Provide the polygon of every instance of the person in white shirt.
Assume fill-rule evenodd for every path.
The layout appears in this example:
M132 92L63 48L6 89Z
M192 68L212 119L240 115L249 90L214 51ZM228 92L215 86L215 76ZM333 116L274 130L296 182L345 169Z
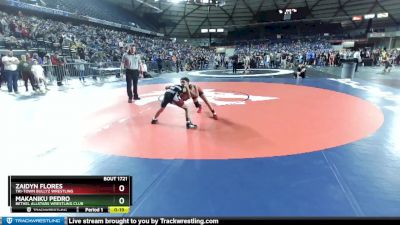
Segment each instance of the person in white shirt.
M271 59L270 61L270 56L267 52L267 54L265 54L264 59L264 67L266 68L270 68L270 63Z
M85 65L86 61L80 58L79 54L78 57L77 55L75 61L76 65L75 63L75 68L79 73L79 80L84 83L85 82L85 78L84 74L85 70Z
M13 52L11 51L9 51L7 55L2 58L2 61L4 65L4 71L6 76L8 91L10 93L12 93L14 89L14 93L18 94L18 85L17 83L19 74L17 70L18 69L18 65L20 62L17 58L13 56Z
M0 22L0 23L2 27L2 32L3 34L7 34L9 32L8 23L5 19L6 18L2 18Z
M143 61L141 61L141 77L146 78L151 78L151 77L148 73L148 71L146 63Z
M124 43L121 39L118 43L118 45L121 51L124 47Z
M35 78L37 85L40 85L38 84L43 83L45 87L46 90L49 90L47 86L46 79L45 81L44 69L38 62L36 59L34 61L33 59L33 64L31 68L31 72L32 72Z
M127 53L123 55L122 60L124 67L126 71L127 93L129 98L127 103L132 103L132 99L136 100L140 100L137 90L137 86L140 73L139 72L139 71L141 67L141 60L140 55L136 53L136 47L133 45L131 45ZM132 83L133 85L133 91L132 88Z
M251 62L250 56L246 55L244 58L244 73L248 73L248 70L250 70L250 60Z
M359 50L356 50L353 55L354 62L356 63L356 67L355 72L358 72L358 67L359 63L363 62L362 61L361 54Z

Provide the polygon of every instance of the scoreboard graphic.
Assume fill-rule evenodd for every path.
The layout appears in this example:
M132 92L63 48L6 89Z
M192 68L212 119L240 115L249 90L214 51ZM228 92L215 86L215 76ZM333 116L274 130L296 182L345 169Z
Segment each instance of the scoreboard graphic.
M132 205L132 176L9 176L8 179L9 187L8 204L12 213L109 213L129 213L129 210Z

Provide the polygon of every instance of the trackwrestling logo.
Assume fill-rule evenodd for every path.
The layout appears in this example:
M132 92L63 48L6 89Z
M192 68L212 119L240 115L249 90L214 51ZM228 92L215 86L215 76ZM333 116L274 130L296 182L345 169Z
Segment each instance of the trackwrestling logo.
M254 101L252 102L274 100L278 99L277 97L263 96L250 95L243 93L231 91L220 91L213 89L203 89L205 95L209 102L218 106L235 105L245 105L247 101ZM163 91L151 91L153 92L142 94L141 96L141 100L135 101L135 105L142 106L159 101L161 101L165 92ZM200 97L198 101L201 101Z
M3 217L3 224L7 224L6 223L10 225L13 224L17 225L24 224L30 225L35 224L41 224L60 225L64 225L64 218L62 217L7 217L5 221Z

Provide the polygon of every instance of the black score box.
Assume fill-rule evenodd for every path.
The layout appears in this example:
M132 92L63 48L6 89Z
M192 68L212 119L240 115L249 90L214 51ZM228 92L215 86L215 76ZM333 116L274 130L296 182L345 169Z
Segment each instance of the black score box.
M81 210L81 207L88 207L87 210L92 209L89 213L108 213L110 210L106 207L115 206L123 207L114 209L111 213L126 213L126 208L132 205L132 176L9 176L8 183L9 187L8 200L8 205L12 208L11 212L69 212L74 211L73 208Z
M14 213L56 213L77 213L79 209L77 208L79 207L11 207L11 212Z
M15 213L110 213L110 207L12 207L11 213ZM128 211L129 213L129 208Z

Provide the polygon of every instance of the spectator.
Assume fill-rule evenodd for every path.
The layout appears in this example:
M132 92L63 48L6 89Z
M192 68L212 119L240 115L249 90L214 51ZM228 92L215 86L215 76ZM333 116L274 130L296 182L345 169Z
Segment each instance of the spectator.
M287 65L287 55L284 51L281 55L281 64L283 69L286 69Z
M1 33L5 34L9 32L8 27L8 23L5 17L3 17L0 21L0 23Z
M64 63L61 57L60 57L58 52L55 53L55 54L51 56L51 62L53 66L54 72L57 80L57 84L58 86L62 86L63 85L64 73L65 71L63 67Z
M236 55L235 54L232 58L232 64L233 70L233 74L236 74L237 73L238 63L238 56Z
M356 50L353 55L354 63L355 61L356 65L355 72L358 72L358 68L359 64L363 61L362 60L360 53L360 50Z
M173 64L174 64L176 68L176 72L179 73L179 69L177 68L179 68L177 62L177 58L175 54L171 57Z
M383 73L384 71L384 73L389 72L390 72L390 71L392 67L390 60L390 57L385 47L384 50L382 52L382 60L384 67Z
M142 60L141 63L141 71L140 69L143 78L152 78L152 76L148 73L147 66L145 62L145 61Z
M54 79L53 76L53 70L51 60L49 55L47 53L43 58L43 66L45 74L45 75L50 82L52 83Z
M38 53L33 53L32 58L33 60L37 60L40 65L44 64L43 63L43 61L41 57L40 58Z
M159 55L156 60L157 63L158 73L161 73L162 71L162 66L163 68L162 63L163 61L161 55Z
M27 57L26 55L22 55L21 58L21 60L18 67L18 71L19 71L24 82L24 85L27 93L29 91L28 86L28 81L29 81L32 87L32 90L35 91L37 90L37 86L33 75L31 72L31 66L30 62L27 61Z
M18 70L18 65L20 62L17 58L13 56L13 51L9 50L6 56L2 57L2 61L4 65L4 69L7 81L8 92L11 93L14 91L15 94L18 94L18 83L17 85L18 77L18 73L17 68Z
M82 59L81 59L79 55L77 55L75 61L76 65L75 63L75 69L78 71L79 75L79 80L84 83L85 83L85 78L84 74L85 70L85 65L86 61Z
M31 68L31 71L34 76L35 80L36 81L38 90L40 89L39 87L40 83L43 83L45 87L46 90L49 90L47 86L47 84L45 78L44 71L43 67L39 64L38 60L34 59L33 62L33 64Z
M294 78L300 78L298 77L305 78L306 76L306 66L303 64L299 64L296 72L294 72Z
M5 56L2 54L1 53L0 60L0 88L1 90L1 86L4 81L6 81L6 80L4 69L4 65L1 59Z
M271 59L269 54L265 54L264 59L264 67L266 68L270 68L270 63Z
M271 68L276 68L275 57L275 56L274 52L271 52L270 54L270 58Z
M250 68L250 56L246 55L244 58L244 67L245 73L249 72Z

